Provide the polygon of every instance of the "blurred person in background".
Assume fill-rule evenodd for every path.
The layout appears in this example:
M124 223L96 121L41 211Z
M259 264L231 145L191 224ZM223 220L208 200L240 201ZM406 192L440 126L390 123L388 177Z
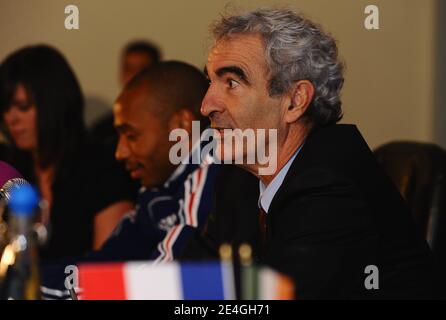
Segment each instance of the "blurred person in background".
M161 52L157 46L145 40L139 40L137 41L133 41L127 44L122 51L120 62L119 81L122 88L137 74L144 69L158 63L161 59ZM104 143L114 150L116 146L117 134L113 126L113 114L111 110L95 121L90 130L92 136L99 141Z
M110 154L101 147L92 143L87 136L83 121L84 99L77 79L63 55L54 48L44 45L36 45L23 48L9 55L0 66L0 110L2 118L2 128L9 140L8 152L3 152L3 159L17 168L30 183L37 186L49 209L47 214L40 217L43 223L50 223L50 239L40 253L43 260L48 260L79 255L95 248L99 248L120 220L122 216L132 208L134 195L133 190L128 184L129 177L117 164Z
M147 41L134 41L127 44L123 50L121 58L120 75L120 80L121 86L125 86L134 76L144 69L159 62L161 59L161 53L157 46Z

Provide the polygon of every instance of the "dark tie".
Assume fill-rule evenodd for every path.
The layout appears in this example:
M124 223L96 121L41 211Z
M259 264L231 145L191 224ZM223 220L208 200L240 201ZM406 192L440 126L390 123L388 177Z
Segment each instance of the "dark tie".
M267 226L267 221L266 212L262 209L264 208L260 208L259 211L259 221L260 249L260 256L264 258L266 253L266 246Z

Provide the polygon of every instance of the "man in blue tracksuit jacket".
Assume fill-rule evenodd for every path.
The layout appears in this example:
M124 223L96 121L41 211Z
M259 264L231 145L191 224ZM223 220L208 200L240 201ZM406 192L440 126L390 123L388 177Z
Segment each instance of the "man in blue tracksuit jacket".
M202 73L194 67L180 62L171 61L160 63L140 73L127 85L114 106L115 127L120 135L115 155L117 159L124 162L132 177L140 180L143 186L139 192L136 209L125 217L99 251L93 252L84 257L42 267L41 291L44 299L70 299L70 294L64 282L66 275L64 271L66 266L82 262L101 261L151 260L155 263L164 263L178 258L192 234L200 230L203 226L211 209L213 188L219 166L215 164L212 155L202 153L203 146L210 142L188 140L190 155L184 159L190 159L178 165L172 163L169 152L174 142L169 141L169 134L174 129L181 129L190 135L193 120L207 121L201 117L199 112L201 101L207 90L208 82Z

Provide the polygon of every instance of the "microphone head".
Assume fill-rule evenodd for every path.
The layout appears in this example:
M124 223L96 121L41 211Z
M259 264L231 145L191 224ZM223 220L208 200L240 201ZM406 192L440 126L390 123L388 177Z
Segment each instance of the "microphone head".
M5 162L0 161L0 198L2 198L8 203L10 199L11 193L15 188L29 184L15 168Z
M17 186L10 192L9 206L12 210L12 213L17 216L28 217L34 213L34 209L38 206L39 202L39 198L37 192L31 185L27 184L25 185Z

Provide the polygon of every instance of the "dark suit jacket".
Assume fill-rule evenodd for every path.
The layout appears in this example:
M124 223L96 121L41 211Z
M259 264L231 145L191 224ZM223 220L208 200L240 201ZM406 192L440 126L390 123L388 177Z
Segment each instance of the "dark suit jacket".
M243 242L251 243L258 259L293 277L296 283L296 294L298 298L428 298L433 296L432 282L434 269L431 254L427 244L421 235L417 234L408 208L388 177L384 174L357 128L352 125L334 125L315 130L308 136L304 145L292 164L281 186L272 201L267 216L267 254L261 257L258 250L258 180L251 175L231 166L224 169L216 190L215 208L204 239L201 243L205 243L210 252L223 242L229 242L237 246ZM368 274L364 272L368 265L375 265L379 271L379 289L366 290L365 285Z

